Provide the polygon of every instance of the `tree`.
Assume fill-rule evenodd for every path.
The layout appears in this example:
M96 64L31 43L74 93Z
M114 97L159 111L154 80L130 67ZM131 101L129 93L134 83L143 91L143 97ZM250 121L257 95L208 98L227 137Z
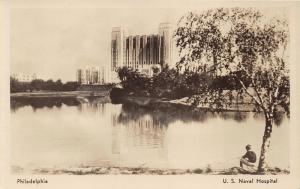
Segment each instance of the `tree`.
M80 85L78 82L65 82L67 83L63 84L63 88L62 86L63 91L76 91L77 89Z
M63 84L61 80L59 78L55 83L55 89L53 90L59 91L63 90Z
M13 93L18 92L29 91L30 89L30 85L28 83L24 82L20 82L16 79L12 77L10 77L10 92Z
M45 82L41 79L34 79L36 80L32 80L30 84L30 86L33 88L31 89L38 90L43 90L44 84Z
M167 66L164 66L161 70L160 72L154 72L155 74L153 75L152 82L152 88L151 93L158 96L162 96L174 91L175 84L175 80L179 78L179 74L178 73L175 69L171 69Z
M128 91L135 92L140 92L149 88L150 82L150 78L149 78L142 74L138 72L139 71L131 68L123 67L118 69L118 75L121 81L121 84L124 89Z
M44 83L44 88L43 86L44 90L55 90L55 84L53 80L51 79L50 79L45 82Z
M18 80L12 77L10 77L10 91L11 93L18 92L20 90L20 86Z
M289 72L287 58L287 48L289 40L288 24L285 18L274 17L272 18L262 14L259 10L248 8L221 8L208 10L199 14L193 13L189 13L183 16L178 23L178 27L175 33L176 43L180 53L180 60L177 65L178 68L195 69L199 72L212 75L215 79L221 76L225 76L229 78L228 82L236 82L235 87L213 87L209 84L203 85L197 96L190 97L195 104L206 104L215 109L221 109L237 101L234 96L244 99L249 99L255 106L255 110L263 112L265 117L265 127L259 160L258 172L263 174L266 170L266 161L267 153L269 148L273 124L277 114L282 111L289 114L290 95L289 88Z

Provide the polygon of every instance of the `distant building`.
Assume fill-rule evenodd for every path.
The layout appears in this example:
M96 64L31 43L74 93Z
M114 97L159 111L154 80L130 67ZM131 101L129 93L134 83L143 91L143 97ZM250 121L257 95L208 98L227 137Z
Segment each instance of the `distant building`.
M161 23L158 30L158 34L144 35L131 35L127 36L127 32L123 28L119 27L115 27L112 29L111 40L111 71L116 71L118 68L125 67L136 69L140 71L140 72L149 76L153 76L152 67L154 66L159 68L166 65L172 66L172 41L171 39L172 35L171 31L171 27L169 23Z
M81 84L105 84L110 83L109 69L105 66L100 66L102 67L87 67L83 69L78 69L76 73L77 82L78 82Z
M33 80L37 79L37 75L35 73L31 74L19 73L15 74L13 74L12 77L20 82L31 82Z

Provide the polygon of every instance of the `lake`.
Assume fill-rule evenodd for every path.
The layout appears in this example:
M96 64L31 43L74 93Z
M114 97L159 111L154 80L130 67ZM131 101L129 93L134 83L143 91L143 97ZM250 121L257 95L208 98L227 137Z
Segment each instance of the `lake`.
M227 168L239 165L239 159L245 152L245 146L250 143L259 158L264 126L264 117L260 114L245 112L230 112L214 113L201 111L197 112L184 110L176 107L167 109L151 108L128 103L118 104L111 103L109 98L82 100L74 98L47 98L12 98L11 103L11 165L21 167L25 169L57 167L61 168L85 166L108 166L166 168L201 168L209 166L216 169L221 168ZM289 168L289 119L283 116L277 119L273 130L268 160L269 166L284 168Z

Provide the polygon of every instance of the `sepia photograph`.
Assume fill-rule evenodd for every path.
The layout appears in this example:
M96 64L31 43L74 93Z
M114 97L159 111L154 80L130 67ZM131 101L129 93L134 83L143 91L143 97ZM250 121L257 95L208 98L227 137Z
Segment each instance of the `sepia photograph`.
M16 0L9 9L9 64L9 119L8 123L9 173L19 179L12 181L18 184L48 184L48 176L66 176L75 175L79 178L86 176L160 176L167 175L223 177L217 181L224 184L234 183L279 184L281 176L290 177L293 167L291 151L293 110L291 110L291 69L296 62L290 57L294 50L292 31L293 25L292 4L283 6L282 2L276 6L270 2L253 4L199 3L195 6L145 7L123 6L99 6L95 4L72 6L71 1L65 4L55 3L26 4Z

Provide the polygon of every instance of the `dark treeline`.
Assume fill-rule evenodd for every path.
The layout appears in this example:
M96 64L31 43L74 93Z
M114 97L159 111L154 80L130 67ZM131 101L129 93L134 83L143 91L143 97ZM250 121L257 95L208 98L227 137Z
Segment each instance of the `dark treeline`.
M70 82L62 83L60 79L56 81L50 80L45 81L41 79L37 79L30 82L20 82L14 78L11 77L10 80L10 87L11 93L20 92L39 91L43 90L44 91L73 91L77 89L80 86L78 82Z
M187 70L183 72L181 72L176 69L172 69L168 67L164 67L161 71L158 69L153 68L153 77L148 77L140 73L136 70L125 67L118 70L118 74L123 88L122 92L126 94L140 96L163 97L173 99L186 97L201 93L201 89L202 90L208 87L218 89L230 89L232 90L241 88L240 84L235 80L235 75L243 73L232 73L231 75L223 76L214 76L209 73L199 73ZM246 78L245 79L246 85L249 85ZM122 91L116 91L119 93Z

